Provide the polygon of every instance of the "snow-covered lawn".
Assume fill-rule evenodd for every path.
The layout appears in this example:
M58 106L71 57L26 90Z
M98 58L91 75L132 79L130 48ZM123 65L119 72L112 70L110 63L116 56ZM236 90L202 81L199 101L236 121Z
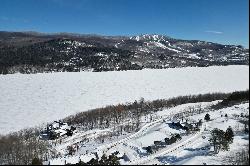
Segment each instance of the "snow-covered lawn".
M230 92L249 89L249 66L214 66L205 68L194 67L167 69L145 69L141 71L133 71L103 72L99 73L91 72L69 73L57 73L35 74L25 75L21 74L5 75L0 75L0 134L5 134L14 131L52 121L83 111L112 104L131 102L142 97L146 100L152 100L192 94L200 94L212 92Z

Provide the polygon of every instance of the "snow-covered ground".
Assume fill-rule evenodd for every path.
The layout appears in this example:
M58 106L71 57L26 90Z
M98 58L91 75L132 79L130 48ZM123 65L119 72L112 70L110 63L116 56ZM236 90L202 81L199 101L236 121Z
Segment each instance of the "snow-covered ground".
M72 114L83 111L112 104L131 102L142 97L146 100L164 99L182 95L210 93L211 92L230 92L249 89L249 66L214 66L205 68L194 67L167 69L146 69L139 71L100 72L102 73L91 72L69 73L56 73L36 74L22 75L24 74L0 75L0 134L4 134L24 128L29 127L33 127L40 124L60 119Z
M96 138L101 135L105 134L108 130L92 130L85 132L78 132L73 136L63 140L61 144L55 146L56 151L60 152L61 156L55 159L50 160L50 165L57 164L62 165L66 163L77 163L81 158L81 161L88 162L91 158L95 158L94 152L97 152L99 157L104 153L108 155L118 150L121 155L125 154L127 156L127 160L120 160L121 164L126 165L141 165L145 164L149 165L153 164L164 165L168 164L175 165L201 165L205 163L210 165L214 164L219 165L226 164L225 157L242 150L246 146L249 144L249 135L241 133L237 135L237 131L241 131L244 129L244 125L238 122L234 115L248 114L249 108L249 103L241 104L226 108L214 111L207 109L210 105L218 103L220 101L213 101L215 102L191 103L185 104L154 113L154 118L152 122L144 121L142 127L138 132L124 135L118 137L114 136L112 138L106 139L104 143L99 142ZM200 131L195 133L185 134L185 131L172 128L169 124L172 122L172 118L174 114L185 111L191 107L197 107L207 110L211 117L211 121L205 122L204 121ZM216 127L225 131L230 125L235 133L234 142L230 146L230 150L214 155L213 152L213 148L209 146L210 131ZM152 154L148 154L142 147L150 146L154 144L154 141L164 141L164 138L168 137L172 134L177 133L181 134L182 139L173 144L160 149ZM67 155L66 146L76 144L81 148L73 156ZM207 112L193 115L187 117L190 121L193 120L204 119L204 117ZM81 142L85 136L89 138L89 143ZM223 116L227 113L228 117ZM47 162L43 164L49 164Z
M240 115L241 113L245 114L249 114L249 103L244 103L246 104L242 104L218 110L214 112L209 112L211 119L209 122L205 122L205 126L206 130L202 132L200 136L194 139L183 148L179 148L178 150L159 156L144 164L153 164L164 165L168 164L173 165L201 165L205 163L209 165L225 165L230 164L224 159L232 154L240 151L249 145L249 134L242 134L236 135L237 131L244 129L244 125L240 123L234 118L234 114ZM203 148L209 145L210 131L214 129L214 128L218 128L225 131L230 125L235 133L234 141L230 146L229 151L222 151L218 154L212 154L213 148L209 149ZM192 116L191 119L199 119L204 117L206 113L201 114ZM223 115L227 114L228 118ZM202 136L206 136L203 139Z

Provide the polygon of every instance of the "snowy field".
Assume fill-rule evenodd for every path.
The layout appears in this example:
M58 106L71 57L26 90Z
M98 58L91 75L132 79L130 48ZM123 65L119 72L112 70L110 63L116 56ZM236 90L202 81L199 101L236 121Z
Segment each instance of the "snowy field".
M5 75L0 75L0 134L4 134L24 128L29 127L33 127L40 124L60 119L72 114L83 111L112 104L131 102L142 97L146 100L152 100L192 94L200 94L212 92L230 92L249 89L249 66L214 66L205 68L194 67L167 69L146 69L139 71L100 72L102 73L90 72L33 74L25 75L21 74Z

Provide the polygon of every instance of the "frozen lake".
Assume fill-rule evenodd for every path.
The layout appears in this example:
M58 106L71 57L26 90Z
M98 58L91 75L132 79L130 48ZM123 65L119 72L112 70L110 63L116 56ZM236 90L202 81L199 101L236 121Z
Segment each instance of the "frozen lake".
M0 75L0 134L4 134L24 128L38 125L44 123L60 119L72 114L83 111L112 104L131 102L142 97L146 100L151 100L174 97L179 95L200 94L212 92L230 92L249 89L249 66L214 66L206 68L196 67L166 69L146 69L139 71L124 71L104 72L98 73L94 72L60 73L48 73L24 75L25 74Z

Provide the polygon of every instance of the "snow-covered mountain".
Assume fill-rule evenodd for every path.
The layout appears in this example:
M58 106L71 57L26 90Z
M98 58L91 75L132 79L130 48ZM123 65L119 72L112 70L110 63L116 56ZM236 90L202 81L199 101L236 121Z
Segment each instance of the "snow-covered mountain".
M136 70L144 68L167 68L193 66L229 65L249 64L249 50L239 45L224 45L210 42L195 40L184 40L176 39L166 36L154 34L147 34L129 37L123 36L110 36L88 35L72 34L68 33L48 34L29 32L0 32L0 74L19 72L24 73L49 72L52 71L77 71L88 70L101 71L124 70Z

